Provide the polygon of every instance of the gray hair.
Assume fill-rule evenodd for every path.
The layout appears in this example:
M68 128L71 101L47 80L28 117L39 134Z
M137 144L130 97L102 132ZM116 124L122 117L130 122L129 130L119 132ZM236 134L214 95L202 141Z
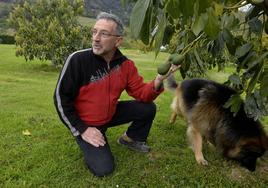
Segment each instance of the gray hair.
M121 35L119 36L123 36L124 32L124 29L123 24L120 18L117 16L113 14L105 12L100 12L97 17L97 19L96 17L97 21L101 19L109 20L114 21L117 25L116 30L116 34Z

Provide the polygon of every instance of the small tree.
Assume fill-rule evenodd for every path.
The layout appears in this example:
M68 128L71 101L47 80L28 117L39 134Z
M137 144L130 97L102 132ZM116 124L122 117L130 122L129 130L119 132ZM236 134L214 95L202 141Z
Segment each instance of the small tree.
M41 60L50 60L55 65L61 65L70 53L78 49L85 48L90 46L90 37L89 27L83 27L78 23L77 16L83 12L83 0L38 0L36 1L27 0L22 4L18 5L10 14L9 22L16 32L15 38L17 47L16 55L20 56L24 56L26 60L31 60L38 57Z

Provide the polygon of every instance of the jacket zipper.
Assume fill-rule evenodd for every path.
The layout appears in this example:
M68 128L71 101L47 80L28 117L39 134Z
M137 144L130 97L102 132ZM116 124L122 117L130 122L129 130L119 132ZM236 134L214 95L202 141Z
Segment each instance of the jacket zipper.
M108 100L108 105L107 118L108 120L110 108L110 63L107 62L108 76L108 97L109 95Z

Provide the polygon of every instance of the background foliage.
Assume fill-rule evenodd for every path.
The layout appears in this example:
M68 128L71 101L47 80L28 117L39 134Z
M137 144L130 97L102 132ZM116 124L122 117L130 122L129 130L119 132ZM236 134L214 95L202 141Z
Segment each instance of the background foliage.
M36 1L26 0L23 4L19 4L12 12L9 19L11 26L15 29L16 33L15 38L18 48L15 55L24 56L26 60L31 60L35 58L42 60L50 60L55 65L61 65L69 54L79 49L85 48L90 46L90 28L80 25L77 18L83 11L83 0L72 0L68 1L62 0L50 0L52 1L42 0Z
M156 55L160 52L160 47L164 45L168 46L170 53L176 53L184 55L185 59L180 70L183 78L201 76L207 69L211 69L217 66L221 70L229 64L233 64L236 68L232 75L225 82L238 91L238 95L232 97L226 105L226 107L230 107L233 112L237 112L241 104L241 97L245 99L245 109L249 117L259 119L267 114L268 104L268 82L267 45L263 42L263 38L267 37L268 27L267 17L268 9L268 1L260 0L242 1L238 2L234 0L138 0L134 6L130 20L130 27L134 37L141 40L147 45L154 46Z

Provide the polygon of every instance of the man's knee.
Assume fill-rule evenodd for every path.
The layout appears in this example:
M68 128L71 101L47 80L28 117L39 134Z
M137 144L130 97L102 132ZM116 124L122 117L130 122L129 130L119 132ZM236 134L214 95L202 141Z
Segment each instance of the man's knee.
M98 177L102 177L110 175L114 170L115 167L113 166L115 166L113 162L112 162L108 164L101 164L92 166L92 165L87 164L87 166L92 173L96 176Z
M156 107L155 103L151 102L152 103L144 103L146 104L144 110L144 116L150 118L150 119L154 119L156 112Z

